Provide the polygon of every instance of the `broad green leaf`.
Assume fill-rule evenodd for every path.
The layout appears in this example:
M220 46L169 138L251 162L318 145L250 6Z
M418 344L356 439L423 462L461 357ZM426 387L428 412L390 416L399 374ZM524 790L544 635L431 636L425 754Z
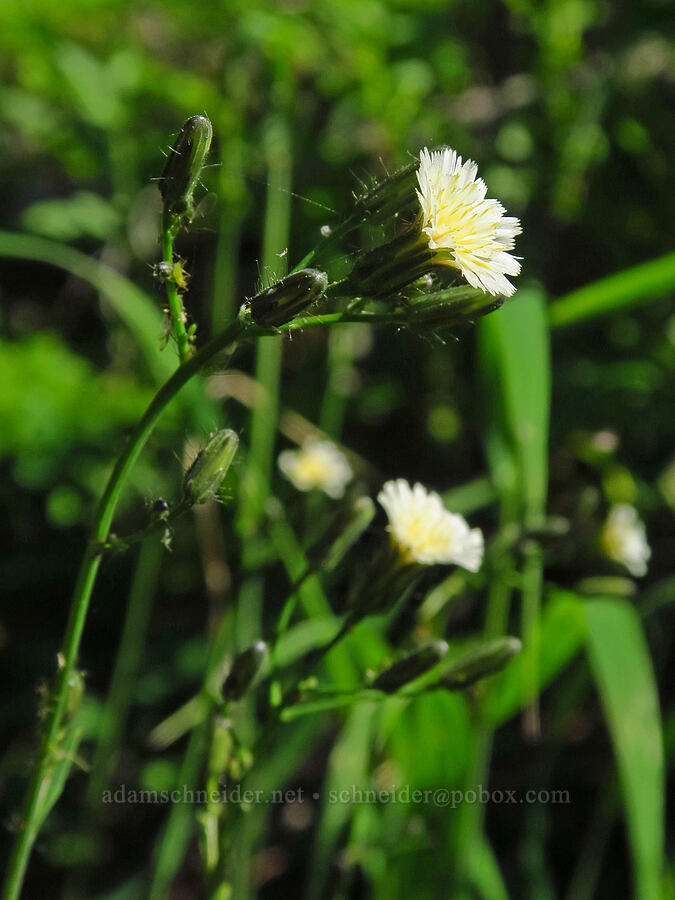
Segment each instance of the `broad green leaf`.
M613 743L631 847L635 876L635 896L640 900L657 900L661 897L660 882L664 864L664 813L665 779L662 729L657 690L649 653L638 613L627 601L613 598L600 598L586 602L583 609L587 625L587 653Z
M553 302L549 308L549 321L552 329L574 324L602 315L610 314L618 310L632 307L651 300L657 299L675 290L675 252L622 271L580 288Z

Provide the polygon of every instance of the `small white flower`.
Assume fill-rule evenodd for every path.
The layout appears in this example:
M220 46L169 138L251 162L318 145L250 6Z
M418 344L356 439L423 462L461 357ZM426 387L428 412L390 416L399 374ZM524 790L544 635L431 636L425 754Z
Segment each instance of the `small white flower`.
M279 455L278 464L280 469L296 488L302 491L321 490L331 497L336 498L343 496L346 486L352 478L353 474L345 456L334 444L328 441L307 439L299 450L285 450Z
M508 252L514 248L514 239L522 231L518 218L504 215L506 209L495 199L486 199L487 188L484 181L477 177L477 165L471 160L462 163L462 157L449 148L431 152L425 147L420 154L420 164L417 174L419 188L417 192L423 215L422 231L427 235L429 247L433 250L448 251L440 254L436 261L459 269L470 285L493 295L511 296L516 290L506 277L518 275L521 267L517 259Z
M424 564L457 564L473 572L479 571L482 560L484 545L481 529L470 529L464 517L447 511L439 494L429 491L418 482L413 488L404 478L386 482L378 496L378 500L385 510L389 519L388 529L406 558Z
M601 533L601 542L607 556L613 560L624 565L632 575L637 577L645 575L647 571L647 563L651 555L651 551L647 540L645 526L634 507L626 504L617 504L611 508L606 522Z

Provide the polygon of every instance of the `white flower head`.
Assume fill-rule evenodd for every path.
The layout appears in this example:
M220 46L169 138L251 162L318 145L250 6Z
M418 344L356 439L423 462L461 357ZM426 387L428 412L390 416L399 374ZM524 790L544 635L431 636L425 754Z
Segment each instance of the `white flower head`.
M473 572L478 571L482 561L484 545L481 529L470 529L464 518L447 510L439 494L428 490L418 483L413 487L402 478L385 483L378 496L378 500L385 510L389 520L388 528L404 556L423 564L457 564Z
M457 268L469 284L493 295L511 296L516 290L506 276L518 275L521 267L518 259L508 252L514 248L514 239L522 231L518 218L504 215L506 209L495 199L486 199L487 188L484 181L477 177L477 165L471 160L464 161L450 148L434 151L424 148L420 154L420 163L417 175L419 188L417 192L423 216L422 231L427 235L429 247L433 250L446 251L435 261Z
M624 565L633 576L638 577L645 575L647 571L647 563L651 555L651 550L647 541L645 525L639 517L635 508L626 504L618 504L611 507L605 524L601 533L601 542L607 556L613 560Z
M307 439L299 450L285 450L279 455L278 464L280 469L296 488L302 491L320 490L335 499L343 496L346 486L354 475L345 456L331 441Z

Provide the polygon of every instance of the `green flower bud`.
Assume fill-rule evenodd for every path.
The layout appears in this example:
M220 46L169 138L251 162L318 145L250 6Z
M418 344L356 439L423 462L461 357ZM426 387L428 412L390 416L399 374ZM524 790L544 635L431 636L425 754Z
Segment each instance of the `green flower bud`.
M445 670L438 684L451 690L463 689L483 678L499 671L515 656L520 652L522 645L520 639L513 637L502 637L491 641L477 648L454 663Z
M355 208L360 217L369 224L375 225L396 217L416 201L416 175L419 164L416 160L392 175L377 182L373 187L357 198Z
M314 302L324 295L328 282L325 272L313 269L303 269L290 275L261 292L246 303L242 309L248 317L256 324L269 327L277 327L286 323L305 310Z
M416 562L408 563L402 562L400 554L388 540L366 565L357 569L349 593L348 605L353 618L358 619L371 615L377 615L392 609L401 598L415 583L423 573L424 567Z
M430 271L433 266L434 255L429 246L428 240L421 230L422 216L418 216L413 224L407 227L402 233L392 240L373 249L365 251L358 257L349 278L350 283L356 293L363 296L382 299L397 293Z
M339 513L331 523L325 533L309 550L307 554L308 561L311 567L319 568L325 571L331 571L336 568L339 563L371 523L375 515L375 505L369 497L364 496L358 498L354 503Z
M504 296L493 296L471 286L460 286L411 297L405 299L405 310L411 327L421 330L435 330L445 328L452 328L460 325L472 323L477 319L499 308L504 302Z
M193 195L211 144L212 134L212 125L208 118L198 115L186 120L174 145L171 149L159 182L159 189L163 199L165 216L176 229L184 218L190 218L193 214Z
M185 473L183 485L185 498L190 506L204 503L215 496L219 490L236 453L239 441L237 434L229 429L224 429L217 432L212 436Z
M228 675L223 686L223 695L226 700L237 701L244 695L254 680L265 660L268 652L267 644L262 641L258 641L237 655L234 659Z
M372 688L389 693L394 693L400 688L419 677L439 663L444 658L448 651L448 644L443 640L437 640L427 644L398 661L383 672L373 681Z

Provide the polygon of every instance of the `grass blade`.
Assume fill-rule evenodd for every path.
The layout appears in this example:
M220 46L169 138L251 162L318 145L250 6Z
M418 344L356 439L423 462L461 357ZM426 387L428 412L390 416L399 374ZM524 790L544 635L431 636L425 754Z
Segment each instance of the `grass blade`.
M649 653L638 613L626 601L610 598L600 598L588 602L583 606L588 629L587 646L588 657L614 747L634 866L635 896L641 900L658 900L661 896L660 883L664 862L664 812L665 778L662 730L657 690Z
M549 321L552 328L562 327L639 305L645 302L660 298L675 289L675 252L622 271L578 289L553 302L549 308Z

